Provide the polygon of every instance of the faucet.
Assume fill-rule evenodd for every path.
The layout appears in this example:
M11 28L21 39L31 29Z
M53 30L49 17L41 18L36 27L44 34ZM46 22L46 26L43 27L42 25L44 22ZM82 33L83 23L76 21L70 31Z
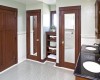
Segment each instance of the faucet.
M94 43L94 45L98 45L96 46L100 47L100 43L98 44L99 43Z
M98 46L98 49L100 55L100 42L99 44L95 43L93 44Z

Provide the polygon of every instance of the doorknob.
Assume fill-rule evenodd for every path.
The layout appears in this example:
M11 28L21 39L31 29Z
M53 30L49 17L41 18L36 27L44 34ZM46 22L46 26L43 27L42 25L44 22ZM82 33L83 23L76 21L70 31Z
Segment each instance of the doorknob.
M64 44L64 41L62 41L62 44Z
M36 40L39 41L39 39Z

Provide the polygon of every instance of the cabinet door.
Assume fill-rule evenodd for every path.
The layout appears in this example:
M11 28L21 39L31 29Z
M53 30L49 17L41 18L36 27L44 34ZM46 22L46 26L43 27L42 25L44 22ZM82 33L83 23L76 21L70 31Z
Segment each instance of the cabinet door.
M3 36L3 32L4 31L0 30L0 72L2 70L3 60L3 44L2 40Z
M5 53L5 59L6 67L8 67L16 63L17 61L17 57L16 52L17 54L16 47L16 43L17 43L15 39L15 37L16 33L13 31L6 31L5 34L6 38L5 36L6 41L5 39L5 46L6 46L5 50L6 48Z
M78 77L76 77L76 80L89 80L89 79Z
M5 58L6 68L11 66L15 64L16 62L17 64L17 33L16 22L17 24L16 19L16 13L12 11L5 11L5 15L4 13L5 17Z
M0 72L2 70L3 66L3 52L4 54L3 50L4 52L3 48L4 42L3 44L4 39L4 35L3 32L4 34L3 29L3 13L1 9L0 11Z

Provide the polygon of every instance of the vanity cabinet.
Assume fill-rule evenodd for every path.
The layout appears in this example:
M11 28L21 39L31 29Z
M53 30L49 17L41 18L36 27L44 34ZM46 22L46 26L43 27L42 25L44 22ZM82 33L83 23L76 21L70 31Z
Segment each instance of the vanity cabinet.
M85 78L79 77L77 77L76 75L76 80L90 80Z
M95 7L95 32L96 38L100 38L100 0L96 0Z

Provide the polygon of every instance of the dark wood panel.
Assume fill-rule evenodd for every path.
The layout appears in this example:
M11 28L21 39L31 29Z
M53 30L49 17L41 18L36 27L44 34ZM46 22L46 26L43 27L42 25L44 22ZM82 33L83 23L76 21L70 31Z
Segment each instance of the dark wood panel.
M17 63L17 49L16 45L17 47L15 36L16 38L16 32L12 31L5 31L5 44L6 48L5 53L5 59L6 67L8 67L16 63Z
M16 22L17 24L16 17L16 12L6 11L4 13L5 18L5 22L4 26L5 24L5 29L8 30L13 30L17 31L17 29L16 24L17 26Z
M76 80L91 80L89 79L88 79L80 77L76 77Z
M9 11L5 10L7 11L4 11L5 21L5 46L6 46L5 50L6 48L5 53L5 59L6 67L9 67L14 64L17 63L17 31L16 22L17 24L16 17L16 12Z
M0 10L4 10L17 12L17 8L7 7L9 6L0 5Z
M3 47L3 32L4 31L0 30L0 72L2 70L3 64L3 52L4 54L3 50L4 52Z
M17 64L17 9L3 6L0 6L0 63L1 67L0 65L0 71L2 71L7 68L15 64L16 62Z

